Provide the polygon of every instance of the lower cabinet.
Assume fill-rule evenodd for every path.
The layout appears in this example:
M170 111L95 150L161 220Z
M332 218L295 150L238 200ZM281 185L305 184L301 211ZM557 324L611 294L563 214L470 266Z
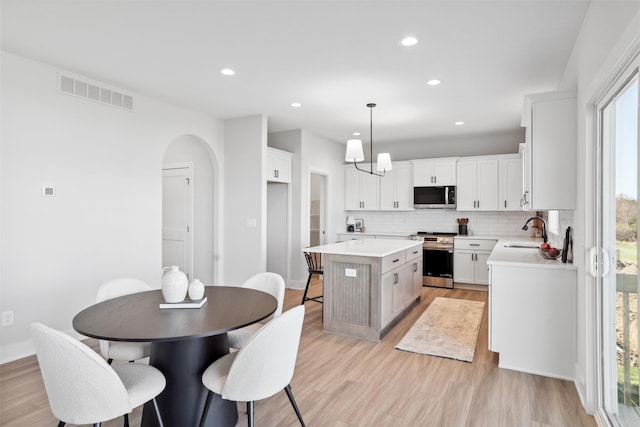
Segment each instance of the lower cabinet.
M421 255L420 255L413 259L407 259L404 269L404 273L405 283L404 287L405 295L405 304L408 304L420 296L422 288L422 280L423 260Z
M404 266L400 266L381 275L381 324L382 328L386 327L403 309L405 304L405 293Z
M485 285L489 284L489 273L487 260L497 241L494 239L462 239L456 238L454 241L454 272L453 277L455 282Z
M570 265L563 264L557 267L517 265L500 265L492 264L491 269L491 283L489 287L489 350L499 353L499 367L514 370L569 380L574 379L576 275L576 270Z

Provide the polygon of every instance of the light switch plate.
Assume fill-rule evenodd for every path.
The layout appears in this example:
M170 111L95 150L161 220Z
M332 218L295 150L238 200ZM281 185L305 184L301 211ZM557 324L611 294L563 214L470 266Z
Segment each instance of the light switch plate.
M357 269L345 268L345 276L348 277L357 277Z
M257 223L256 218L247 218L246 220L246 224L247 228L255 228L257 227Z

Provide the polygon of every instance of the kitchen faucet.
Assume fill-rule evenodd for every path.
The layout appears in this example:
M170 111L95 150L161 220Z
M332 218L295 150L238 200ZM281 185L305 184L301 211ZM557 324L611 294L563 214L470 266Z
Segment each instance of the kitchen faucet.
M533 220L536 219L541 221L543 225L542 232L542 234L543 242L547 242L546 222L542 217L536 216L528 219L525 224L521 229L525 231L528 230L528 223Z

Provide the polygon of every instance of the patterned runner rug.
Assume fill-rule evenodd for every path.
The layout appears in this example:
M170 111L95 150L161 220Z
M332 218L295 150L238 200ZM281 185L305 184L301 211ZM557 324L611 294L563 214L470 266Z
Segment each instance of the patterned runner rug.
M485 304L484 302L437 297L430 305L396 346L396 349L417 353L454 359L469 362L473 361L474 354Z

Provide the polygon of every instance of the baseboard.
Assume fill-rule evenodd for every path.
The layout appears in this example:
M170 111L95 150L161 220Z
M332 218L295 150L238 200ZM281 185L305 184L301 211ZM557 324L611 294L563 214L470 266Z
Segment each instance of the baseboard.
M6 345L0 347L0 364L3 364L15 361L30 356L35 355L35 347L32 340L28 339L19 342ZM67 330L63 332L79 340L83 340L87 338L73 330Z
M289 289L300 290L304 290L306 286L306 280L287 280L286 284L286 288Z
M454 289L476 290L481 291L488 292L488 285L482 285L474 284L462 283L454 282Z
M574 378L567 376L559 375L546 372L539 371L532 369L527 369L517 366L513 366L503 363L500 358L499 361L498 367L502 369L506 369L523 372L536 375L559 379L573 382Z

